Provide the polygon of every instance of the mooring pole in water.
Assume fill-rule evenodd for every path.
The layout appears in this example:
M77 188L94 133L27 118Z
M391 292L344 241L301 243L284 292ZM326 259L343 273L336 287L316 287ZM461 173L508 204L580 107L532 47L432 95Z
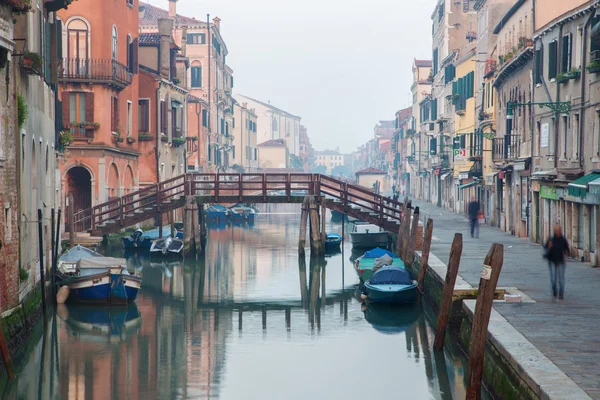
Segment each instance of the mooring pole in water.
M466 400L481 400L481 391L485 346L493 301L498 280L503 264L503 245L494 242L485 259L479 286L479 290L473 320L470 349L468 363L467 389Z
M304 257L305 252L306 238L306 234L308 221L309 209L310 196L305 196L302 205L301 214L300 229L298 247L299 254Z
M301 303L304 308L308 303L307 299L308 291L307 279L306 262L305 256L301 255L299 258L299 278L301 298Z
M455 283L459 268L463 245L462 234L456 233L452 244L443 291L442 298L440 303L438 319L436 327L436 333L434 343L434 350L438 351L443 350L446 332L450 314Z
M69 248L73 248L75 244L74 219L74 200L73 193L69 193L68 198L68 206L69 206L68 210L69 232ZM92 217L93 219L93 214Z
M411 267L413 262L415 249L416 245L416 241L418 230L419 216L420 210L419 212L419 207L416 207L414 212L413 217L412 225L408 241L405 263L406 266Z
M316 256L321 255L322 251L321 246L321 240L319 218L319 204L313 196L310 203L310 226L311 252L311 256Z
M53 259L52 270L52 280L51 280L53 288L53 295L55 303L56 301L56 296L57 292L56 287L56 279L57 271L58 257L58 253L61 241L60 238L61 214L63 213L59 207L58 212L56 227L55 239Z
M38 208L38 229L39 251L40 272L41 284L42 306L42 310L44 322L45 327L47 323L46 314L46 295L45 278L44 253L43 230L43 217L42 210Z
M53 299L52 301L55 302L56 300L55 273L54 275L55 256L56 236L54 227L56 222L55 219L55 210L53 207L51 210L51 229L50 227L51 233L51 272L50 270L51 276L51 295Z
M322 197L321 204L321 211L320 215L321 219L321 244L323 250L325 246L327 233L326 232L326 202L325 197Z
M406 220L403 227L402 242L402 246L399 255L404 262L407 258L407 251L410 233L410 229L412 209L410 205L406 209L405 216Z
M431 245L433 226L433 219L428 219L426 224L425 231L421 260L418 278L418 285L421 292L425 291L424 290L423 284L427 272L429 255Z
M403 237L405 224L407 223L407 211L410 206L410 202L408 201L408 197L405 197L402 208L400 223L397 240L396 247L396 252L401 258L401 252L405 238ZM401 217L403 213L404 217Z

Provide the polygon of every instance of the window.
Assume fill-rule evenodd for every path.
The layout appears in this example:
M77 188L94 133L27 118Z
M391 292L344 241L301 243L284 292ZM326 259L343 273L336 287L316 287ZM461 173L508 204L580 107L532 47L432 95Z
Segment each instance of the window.
M88 56L88 48L89 34L87 24L82 20L78 19L74 19L67 25L67 58L77 60L87 60ZM79 66L79 63L75 63L76 66Z
M273 132L277 132L278 130L278 123L276 117L273 117L272 122L272 128Z
M572 37L571 33L570 33L562 37L562 43L561 72L564 73L571 71L571 64L572 42Z
M129 101L127 103L127 131L126 133L127 137L131 137L132 135L132 103L133 102Z
M72 123L93 122L93 93L75 92L63 92L63 100L68 106L68 111L66 116L63 116L63 125L68 125ZM70 127L71 133L75 135L86 135L87 131L85 127Z
M138 131L146 133L150 132L150 99L139 99L138 102L139 109L138 116Z
M202 112L202 125L203 127L207 127L208 125L208 111L205 109L203 109Z
M134 0L126 0L127 4L128 5L133 7L134 5Z
M437 75L438 69L438 49L435 49L433 52L433 76Z
M563 127L563 157L566 157L567 151L568 131L568 116L564 116L562 117Z
M113 60L117 60L118 52L118 39L117 30L116 26L113 25L112 34L112 58Z
M119 112L118 97L113 97L112 99L111 120L111 131L114 132L118 132L119 130Z
M234 159L236 158L235 153L235 145L231 147L232 151L232 158Z
M254 148L254 159L256 162L257 158L257 148Z
M172 101L171 106L171 114L172 138L178 138L182 137L182 123L181 118L183 114L182 111L182 107L180 103Z
M4 222L5 222L4 226L5 230L4 234L5 242L10 243L12 239L12 211L10 207L10 204L6 205L5 204L4 213Z
M557 74L557 66L558 62L557 51L557 41L555 40L549 43L548 66L548 79L551 80L556 78Z
M127 62L128 71L132 73L138 73L138 46L139 40L138 38L132 39L130 34L128 35Z
M572 142L572 156L573 160L578 158L579 144L579 137L578 133L579 129L579 114L575 114L574 117L572 125L572 136L571 134Z
M166 102L163 100L161 100L160 105L160 131L162 135L168 135L168 111Z
M201 88L202 86L202 67L200 66L192 66L191 69L191 87L194 88Z
M187 44L206 44L206 37L205 33L191 33L187 34Z

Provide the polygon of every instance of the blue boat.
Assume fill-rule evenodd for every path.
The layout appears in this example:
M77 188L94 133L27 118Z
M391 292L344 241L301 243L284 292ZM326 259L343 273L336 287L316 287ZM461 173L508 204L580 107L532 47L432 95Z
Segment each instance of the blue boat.
M254 208L246 206L234 206L230 208L232 220L235 222L243 222L254 223L256 214L256 210Z
M229 218L232 212L226 207L218 204L214 204L207 207L205 211L206 216L209 221L216 221L225 220Z
M105 257L98 253L78 245L67 252L59 259L58 272L57 276L59 285L68 287L68 293L67 302L73 302L93 304L114 305L126 304L135 301L141 286L141 277L130 274L127 270L127 260L119 258Z
M144 250L148 250L152 247L152 242L160 238L160 231L158 227L153 229L145 232L141 229L136 229L130 236L123 238L123 247L126 249L132 250L139 249ZM170 227L163 227L163 237L170 237ZM176 238L183 239L183 231L176 230Z
M337 249L340 247L342 240L342 236L338 234L334 233L332 234L327 234L325 245L325 250L328 251Z
M414 303L417 299L417 286L416 282L412 280L409 272L403 268L392 266L385 266L375 272L370 280L365 283L363 294L370 303Z

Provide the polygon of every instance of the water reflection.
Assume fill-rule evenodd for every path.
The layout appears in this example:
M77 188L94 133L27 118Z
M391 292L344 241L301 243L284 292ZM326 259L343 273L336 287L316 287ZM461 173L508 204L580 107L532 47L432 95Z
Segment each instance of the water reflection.
M40 325L23 359L18 361L18 379L10 383L2 381L5 398L44 399L275 399L338 398L351 399L404 397L441 399L464 398L464 359L455 352L432 354L433 332L420 306L397 309L374 307L363 309L354 296L358 280L347 258L348 242L343 253L326 258L297 258L298 217L285 211L274 214L260 214L254 226L230 226L210 231L206 257L200 260L156 262L143 254L129 255L129 267L143 272L143 288L135 305L129 308L109 310L68 306L60 309L45 331ZM107 249L110 255L122 255L122 249ZM370 382L393 382L393 385L371 385Z

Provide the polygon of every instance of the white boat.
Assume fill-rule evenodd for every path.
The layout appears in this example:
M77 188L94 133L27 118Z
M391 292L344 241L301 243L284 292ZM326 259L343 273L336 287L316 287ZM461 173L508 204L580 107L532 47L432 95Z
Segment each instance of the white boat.
M168 237L155 240L152 244L150 251L150 255L161 255L165 256L170 255L179 255L183 253L184 243L182 240L175 238Z
M360 222L356 222L350 235L352 245L356 248L368 248L370 249L379 247L382 248L386 248L388 244L388 233L377 225Z

